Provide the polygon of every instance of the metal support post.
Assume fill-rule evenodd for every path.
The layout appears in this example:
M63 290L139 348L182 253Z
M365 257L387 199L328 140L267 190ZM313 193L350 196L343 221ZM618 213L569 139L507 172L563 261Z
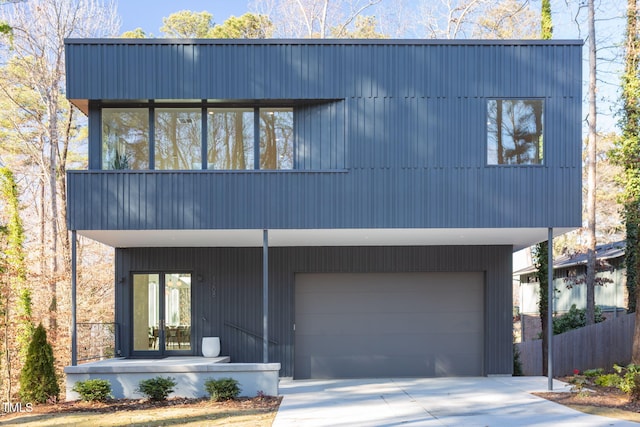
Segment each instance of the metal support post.
M553 262L553 228L549 227L548 230L548 288L548 311L547 315L548 343L548 354L547 358L548 366L548 389L549 391L553 390L553 343L553 309L554 287L553 279L554 275Z
M71 236L71 279L71 366L77 366L77 290L77 235L77 231L72 229Z
M268 363L269 356L268 353L268 301L269 297L268 288L268 230L264 229L263 232L263 363Z

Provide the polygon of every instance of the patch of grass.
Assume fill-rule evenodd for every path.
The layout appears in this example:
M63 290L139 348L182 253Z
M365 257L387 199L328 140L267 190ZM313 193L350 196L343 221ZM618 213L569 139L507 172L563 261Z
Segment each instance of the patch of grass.
M34 413L7 415L0 417L0 425L11 425L22 426L27 425L35 427L67 426L92 427L98 425L106 427L123 426L172 426L176 425L193 427L205 425L249 426L266 427L271 426L276 415L280 399L265 400L256 398L221 403L217 403L202 399L191 402L172 404L176 402L167 401L167 406L156 405L146 406L142 409L136 409L135 405L131 404L119 407L113 412L109 411L109 405L92 406L88 404L77 404L72 408L50 405L47 412L41 407L35 407Z
M566 404L565 406L569 407L573 409L587 414L619 419L624 420L635 422L640 422L640 413L637 413L620 409L603 407L598 406L586 405Z

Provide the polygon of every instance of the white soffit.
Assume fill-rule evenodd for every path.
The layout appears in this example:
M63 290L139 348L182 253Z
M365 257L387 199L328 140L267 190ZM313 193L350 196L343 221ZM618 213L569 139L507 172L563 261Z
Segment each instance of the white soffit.
M273 229L269 230L269 246L276 247L301 246L423 246L446 245L513 245L515 251L547 239L547 228L494 228L490 229L317 229L307 230ZM78 230L78 234L110 246L122 248L131 247L261 247L263 243L263 230ZM554 228L554 235L558 236L573 229L571 228Z

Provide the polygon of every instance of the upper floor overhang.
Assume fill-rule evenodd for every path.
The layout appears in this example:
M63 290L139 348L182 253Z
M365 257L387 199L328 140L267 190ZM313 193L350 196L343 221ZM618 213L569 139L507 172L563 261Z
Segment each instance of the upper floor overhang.
M368 171L75 171L68 172L68 228L86 236L114 247L148 246L261 246L261 229L271 229L271 242L276 246L425 245L510 245L521 248L546 239L548 226L560 234L580 226L580 202L568 199L569 194L544 182L552 180L539 168L539 180L532 180L530 174L505 176L499 183L480 174L465 174L454 187L447 186L460 178L455 170L438 169L421 175L412 170L399 171L392 179L385 174L372 174ZM532 199L544 201L535 205L530 204ZM436 182L434 186L425 185L427 181Z
M89 111L89 171L71 171L68 176L68 228L112 245L151 244L209 245L213 242L243 241L245 231L252 236L264 229L274 230L274 242L301 239L313 245L344 241L345 245L379 242L383 244L440 244L449 240L466 244L510 244L517 248L546 239L546 229L566 230L581 226L581 151L580 128L582 41L576 40L250 40L71 40L67 40L67 97ZM208 150L218 150L212 130L218 129L207 116L234 105L253 106L253 170L210 170ZM260 170L261 153L260 106L292 106L291 170ZM161 117L180 118L167 111L176 106L194 109L195 137L187 140L191 150L187 167L159 163L186 150L166 150L163 137L178 146L177 126L157 127ZM524 107L531 129L519 143L508 145L497 123L504 120L503 106ZM119 109L138 109L142 127L137 138L126 139L133 126L111 126L104 119ZM129 150L134 145L145 165L128 168L105 165L108 154L117 159L118 149ZM508 152L513 165L495 154ZM520 164L521 149L532 159Z
M459 228L443 229L382 229L268 229L268 243L269 247L340 246L483 246L512 246L514 251L525 248L548 238L548 228L502 228L468 229ZM78 230L79 234L107 245L118 248L145 247L261 247L264 243L263 230L248 230ZM563 227L552 229L555 237L572 230L572 228Z

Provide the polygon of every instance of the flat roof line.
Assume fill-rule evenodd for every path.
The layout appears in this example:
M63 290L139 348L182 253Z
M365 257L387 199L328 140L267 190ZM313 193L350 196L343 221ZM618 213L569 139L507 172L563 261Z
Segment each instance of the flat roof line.
M575 45L582 46L585 41L578 39L552 39L548 40L532 39L502 39L498 40L492 39L188 39L154 38L145 39L129 38L70 38L65 40L65 44L98 45L102 44L115 45L210 45L354 45L358 46L377 45L413 45L417 46L450 45L472 46L485 45L507 46L512 45L522 46L533 45L553 46L566 45Z

